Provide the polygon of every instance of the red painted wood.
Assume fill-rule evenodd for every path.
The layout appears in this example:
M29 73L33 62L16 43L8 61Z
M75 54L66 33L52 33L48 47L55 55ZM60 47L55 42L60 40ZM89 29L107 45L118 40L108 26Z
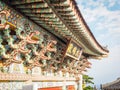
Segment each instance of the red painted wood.
M37 90L62 90L62 87L49 87L47 88L40 88Z
M74 85L69 85L68 87L67 85L67 90L75 90L75 89Z

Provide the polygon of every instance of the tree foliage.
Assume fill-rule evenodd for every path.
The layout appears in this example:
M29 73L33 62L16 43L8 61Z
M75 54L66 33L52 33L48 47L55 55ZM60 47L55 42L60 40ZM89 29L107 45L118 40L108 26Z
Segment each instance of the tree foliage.
M92 86L90 86L90 84L94 84L93 79L95 78L90 77L87 75L83 75L83 83L85 87L83 87L83 90L94 90ZM85 85L88 84L88 86Z
M83 75L83 82L87 84L94 84L94 82L92 80L95 78L90 77L87 75Z
M93 87L89 86L87 86L82 90L94 90Z

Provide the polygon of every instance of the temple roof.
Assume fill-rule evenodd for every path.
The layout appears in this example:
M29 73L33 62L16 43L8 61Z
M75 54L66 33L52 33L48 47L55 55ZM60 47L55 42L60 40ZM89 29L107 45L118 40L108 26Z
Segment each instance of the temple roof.
M102 85L103 90L104 89L113 89L111 90L116 89L120 89L120 78L119 78L116 80Z
M102 57L107 56L107 55L109 51L104 48L99 44L90 30L90 29L86 23L79 9L78 8L77 4L75 0L21 0L7 0L7 2L6 3L10 5L16 9L19 12L34 22L38 25L52 33L56 36L62 40L67 43L68 40L71 39L72 39L77 43L83 48L83 52L89 56L93 58L97 58L97 59Z

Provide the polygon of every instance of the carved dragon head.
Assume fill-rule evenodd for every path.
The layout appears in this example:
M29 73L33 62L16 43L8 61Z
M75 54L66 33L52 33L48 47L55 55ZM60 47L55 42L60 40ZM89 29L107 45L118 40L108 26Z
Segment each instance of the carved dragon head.
M31 39L37 41L39 41L40 37L39 39L40 32L38 31L33 31L35 32L31 32Z
M0 18L5 17L4 19L8 19L8 18L10 14L7 10L3 10L5 11L1 11L0 14Z

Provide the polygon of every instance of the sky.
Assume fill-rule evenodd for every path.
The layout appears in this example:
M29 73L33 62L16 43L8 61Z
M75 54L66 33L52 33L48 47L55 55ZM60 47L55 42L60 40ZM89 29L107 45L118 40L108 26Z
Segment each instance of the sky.
M88 25L91 30L91 31L99 43L103 46L107 46L109 51L109 53L108 58L104 58L100 60L90 60L90 61L92 64L91 68L90 68L86 74L94 78L94 83L97 85L103 84L116 80L119 76L120 78L120 1L118 0L76 0L77 2L77 4L84 18Z

